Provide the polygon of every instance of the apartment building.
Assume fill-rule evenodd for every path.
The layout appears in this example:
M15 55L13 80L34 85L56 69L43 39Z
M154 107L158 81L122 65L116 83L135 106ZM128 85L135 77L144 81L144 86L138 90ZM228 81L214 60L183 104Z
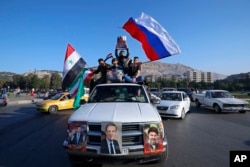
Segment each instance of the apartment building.
M214 80L213 73L211 72L195 71L186 71L184 74L185 78L189 79L190 81L201 82L206 82L210 83L214 82Z

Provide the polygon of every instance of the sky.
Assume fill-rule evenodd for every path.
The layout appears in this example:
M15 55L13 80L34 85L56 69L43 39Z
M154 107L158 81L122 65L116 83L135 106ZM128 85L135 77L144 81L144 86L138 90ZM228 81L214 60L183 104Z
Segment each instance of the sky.
M35 70L50 70L63 71L64 60L67 46L70 43L87 63L88 67L98 66L98 58L105 58L108 53L114 53L116 44L116 40L118 36L126 36L131 58L139 55L140 61L145 62L149 61L146 56L141 46L140 42L130 36L130 34L121 28L130 17L138 18L142 12L152 17L165 28L181 49L181 53L176 55L158 60L160 62L175 64L182 64L198 70L228 75L250 72L250 0L126 0L126 1L114 0L16 0L6 1L0 0L0 72L13 72L19 74Z

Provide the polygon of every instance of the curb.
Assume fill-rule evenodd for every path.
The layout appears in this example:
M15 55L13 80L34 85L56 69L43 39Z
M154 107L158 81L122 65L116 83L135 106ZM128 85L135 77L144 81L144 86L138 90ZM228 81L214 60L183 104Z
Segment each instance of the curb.
M25 100L11 101L8 102L8 105L21 104L29 104L39 102L44 100L41 99L35 99L31 100Z

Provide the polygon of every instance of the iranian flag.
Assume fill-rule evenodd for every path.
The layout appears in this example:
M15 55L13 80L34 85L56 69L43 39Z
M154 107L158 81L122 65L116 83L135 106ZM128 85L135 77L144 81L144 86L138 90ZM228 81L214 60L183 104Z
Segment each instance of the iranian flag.
M72 83L82 71L85 67L86 65L86 63L83 59L75 50L70 44L68 44L65 56L64 63L63 75L62 84L62 89L65 90L70 87L70 86Z

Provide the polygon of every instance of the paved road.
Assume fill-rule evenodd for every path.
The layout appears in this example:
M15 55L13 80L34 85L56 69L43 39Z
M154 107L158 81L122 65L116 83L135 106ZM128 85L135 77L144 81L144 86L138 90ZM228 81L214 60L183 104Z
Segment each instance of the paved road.
M12 95L9 96L8 101L8 105L19 104L25 104L34 103L40 101L44 100L43 99L43 96L39 97L36 96L38 95L31 96L27 94L22 94L18 97L17 97L12 94Z
M229 167L229 152L232 150L249 150L250 146L250 135L249 131L250 123L250 111L243 114L237 112L233 113L223 113L219 114L203 108L198 109L192 106L191 111L184 120L174 119L164 119L163 123L169 144L169 156L164 166L171 167ZM58 167L72 167L66 153L62 146L62 143L66 136L67 124L67 119L74 110L63 111L56 114L42 114L36 111L33 104L25 104L21 105L10 105L6 107L0 108L0 166L9 167L15 166L22 167ZM124 165L119 165L115 166L109 165L104 165L104 167L124 167ZM126 165L126 167L136 167L133 165ZM151 165L145 167L155 167L155 164Z

